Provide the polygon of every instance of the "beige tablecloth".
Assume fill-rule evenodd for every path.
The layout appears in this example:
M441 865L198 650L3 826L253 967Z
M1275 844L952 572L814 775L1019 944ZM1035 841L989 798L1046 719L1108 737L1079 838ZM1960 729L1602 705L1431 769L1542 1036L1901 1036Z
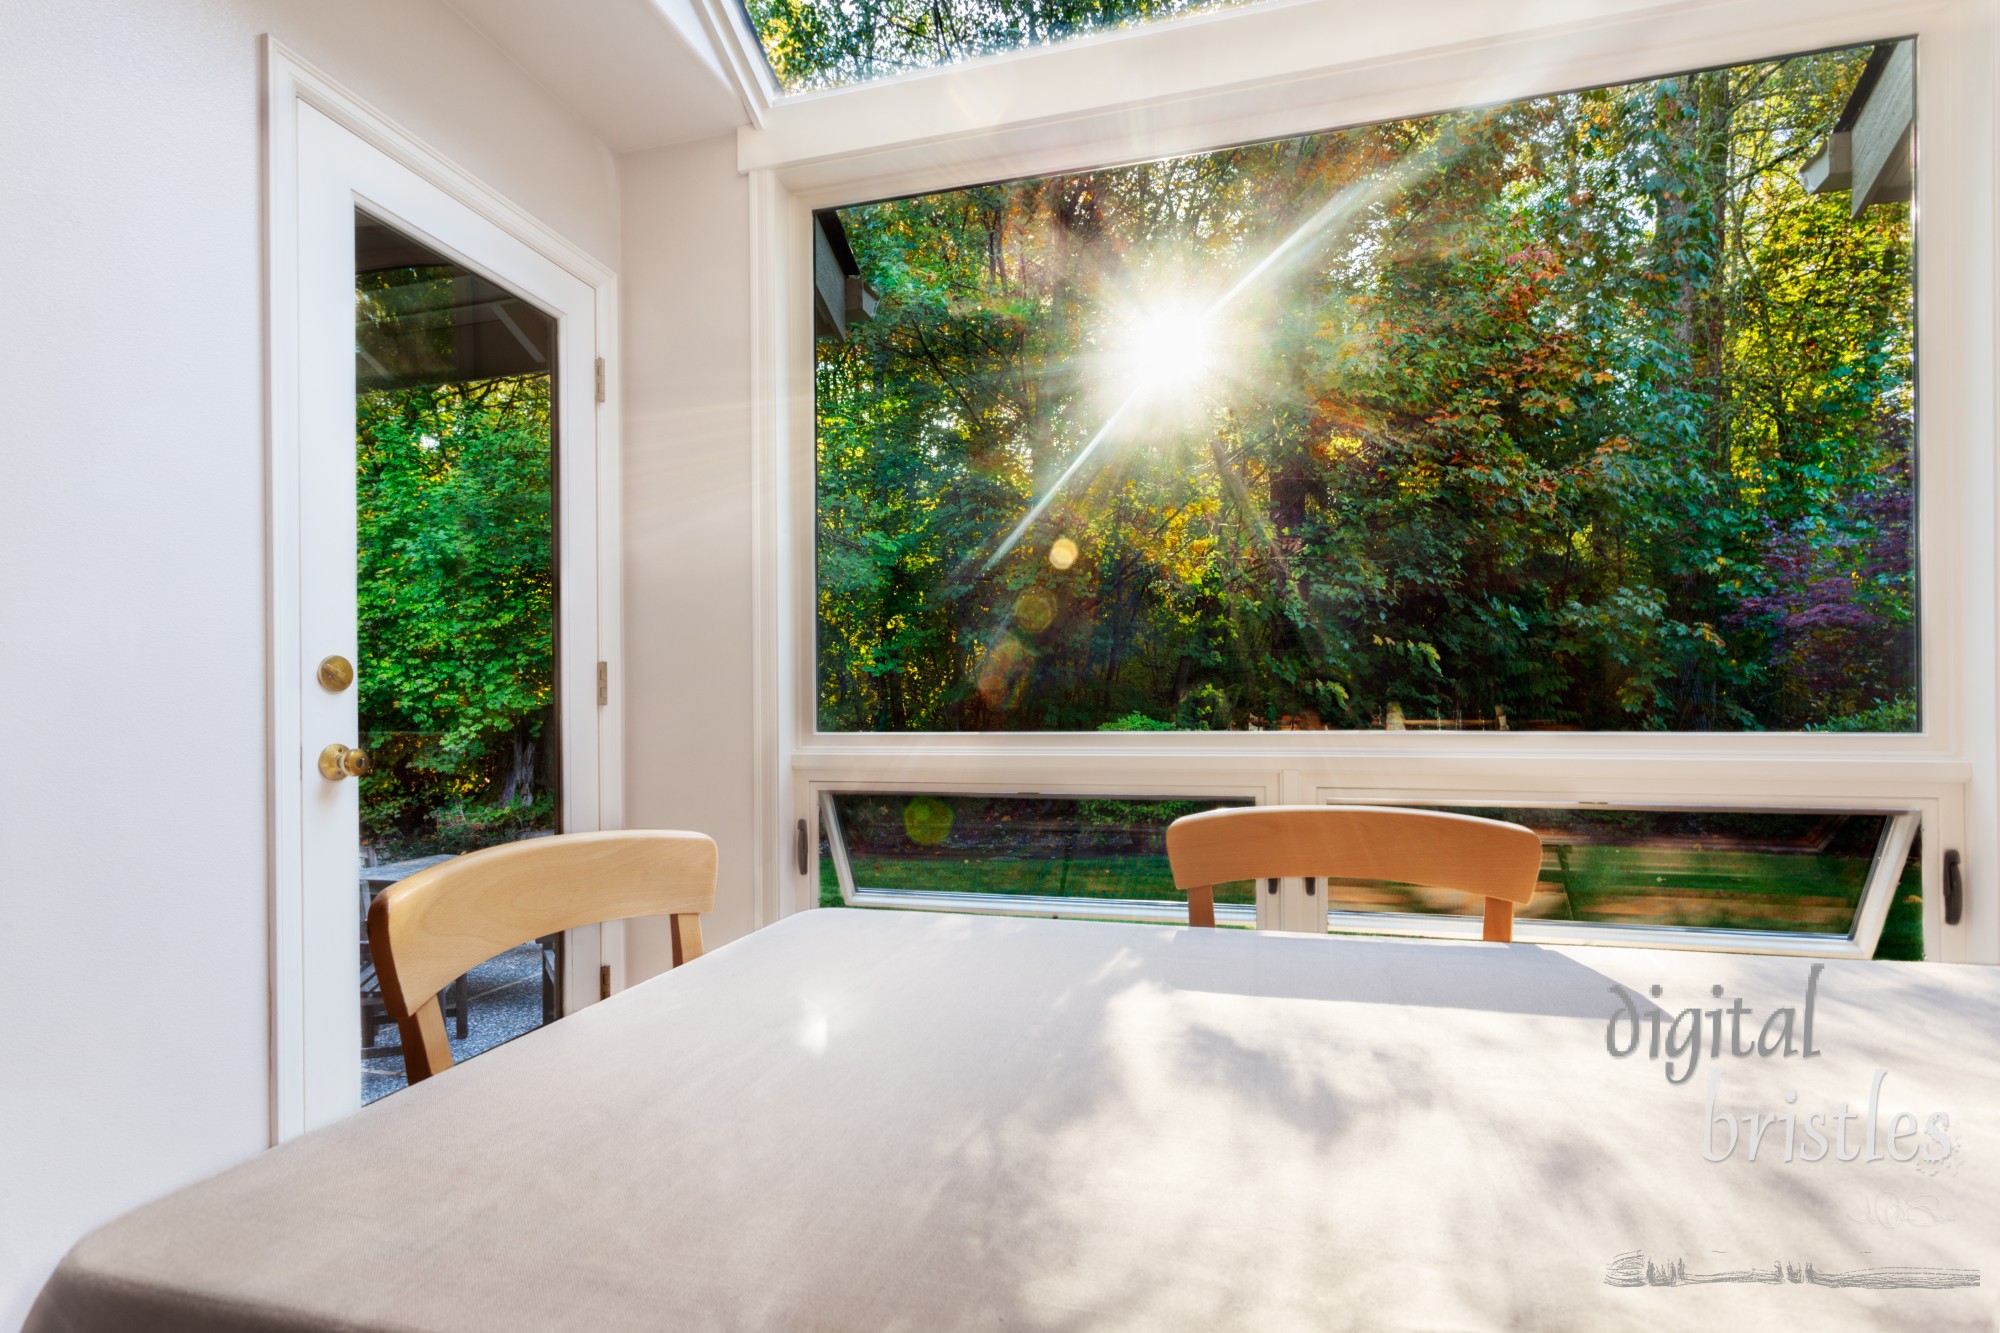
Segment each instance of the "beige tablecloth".
M1337 938L888 912L809 911L108 1225L76 1246L34 1307L31 1332L205 1329L1677 1329L1996 1328L2000 1293L2000 970L1929 965L1829 963L1814 988L1813 1056L1731 1056L1729 1004L1742 997L1751 1042L1771 1009L1803 1009L1810 965L1796 959ZM1763 1129L1757 1161L1708 1122L1712 1072L1717 1115L1827 1117L1877 1101L1877 1162L1850 1121L1851 1160L1784 1158L1782 1119ZM1724 1011L1690 1078L1671 1084L1642 1017L1637 1052L1613 1059L1631 1029L1614 982L1648 1005Z

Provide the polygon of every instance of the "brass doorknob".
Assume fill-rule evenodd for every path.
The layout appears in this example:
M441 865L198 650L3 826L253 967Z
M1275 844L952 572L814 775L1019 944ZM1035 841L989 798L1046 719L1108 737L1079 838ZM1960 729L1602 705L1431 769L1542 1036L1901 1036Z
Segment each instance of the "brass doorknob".
M349 747L336 742L323 748L318 758L318 770L327 780L338 781L350 776L362 776L372 769L372 761L365 751L357 747Z

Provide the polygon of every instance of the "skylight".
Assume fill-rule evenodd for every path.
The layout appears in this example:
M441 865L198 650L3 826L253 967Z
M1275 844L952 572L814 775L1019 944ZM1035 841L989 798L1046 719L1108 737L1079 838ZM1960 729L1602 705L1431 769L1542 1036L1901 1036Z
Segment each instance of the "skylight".
M784 93L798 93L867 81L1025 47L1044 46L1095 33L1251 2L1247 0L742 0L778 84Z

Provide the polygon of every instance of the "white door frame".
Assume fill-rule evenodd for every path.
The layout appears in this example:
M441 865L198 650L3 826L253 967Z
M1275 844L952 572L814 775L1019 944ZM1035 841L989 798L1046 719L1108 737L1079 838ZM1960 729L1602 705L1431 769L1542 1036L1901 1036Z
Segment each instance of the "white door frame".
M559 615L564 827L570 830L622 827L622 778L616 357L616 275L437 154L267 36L264 42L266 113L267 403L269 444L270 848L271 1135L280 1141L347 1112L358 1100L358 1003L350 993L336 1001L327 980L342 957L353 970L356 896L307 865L308 821L354 804L353 783L332 789L311 768L319 745L333 739L353 744L353 692L327 697L310 681L314 664L330 647L303 644L304 546L312 529L309 413L326 389L300 377L311 373L312 321L326 321L328 296L308 282L304 199L326 200L328 190L350 191L363 176L431 213L434 221L479 233L550 275L544 292L521 291L539 304L564 306L563 354L585 372L567 374L559 391ZM597 958L610 965L614 987L624 983L622 933L614 923L597 940L578 933L571 956L564 1008L572 1010L598 997ZM363 191L348 197L421 236L440 239L422 220ZM604 366L603 401L594 403L588 355L593 350ZM325 1070L352 1068L352 1090ZM599 661L609 665L604 692L599 692ZM340 312L351 323L351 294Z

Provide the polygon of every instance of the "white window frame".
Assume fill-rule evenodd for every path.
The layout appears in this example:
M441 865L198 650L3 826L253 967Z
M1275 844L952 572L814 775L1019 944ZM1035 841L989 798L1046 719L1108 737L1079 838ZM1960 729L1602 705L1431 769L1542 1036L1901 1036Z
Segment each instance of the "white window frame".
M2000 963L2000 730L1996 730L1995 365L1995 35L1993 14L1977 0L1761 0L1643 5L1633 0L1553 0L1530 8L1465 0L1401 9L1331 0L1241 8L772 103L739 138L739 166L749 174L753 236L753 440L757 495L757 879L760 922L816 903L817 867L795 864L796 820L815 825L824 789L1224 794L1230 773L1291 800L1447 792L1480 805L1576 801L1768 808L1774 804L1912 812L1922 819L1926 957ZM846 735L815 730L811 210L992 180L1073 170L1834 47L1916 36L1919 62L1918 468L1921 731L1907 735L1359 732ZM1940 909L1944 849L1960 850L1967 873L1963 920L1946 928ZM1646 932L1648 945L1715 948L1714 932Z
M1355 781L1351 772L1332 785L1314 785L1303 771L1218 773L1213 782L1156 781L1122 791L1097 782L1038 784L1030 767L1018 782L957 782L946 786L896 779L819 778L806 781L845 905L973 912L982 914L1185 923L1185 906L1178 902L882 889L859 884L855 876L833 800L841 794L1042 797L1118 799L1237 799L1259 804L1391 805L1413 807L1519 806L1553 808L1683 811L1834 812L1880 815L1886 820L1848 932L1840 934L1573 922L1516 916L1514 938L1522 943L1611 945L1855 959L1873 958L1914 840L1924 827L1942 828L1945 798L1902 796L1878 803L1821 792L1770 796L1752 791L1689 795L1656 790L1635 796L1595 795L1585 799L1567 791L1511 789L1499 800L1490 786L1461 787ZM1479 939L1481 918L1412 913L1335 911L1300 880L1286 879L1276 897L1257 894L1255 910L1217 904L1218 923L1311 933L1339 931L1419 937ZM1926 939L1942 926L1939 904L1928 896L1924 905Z

